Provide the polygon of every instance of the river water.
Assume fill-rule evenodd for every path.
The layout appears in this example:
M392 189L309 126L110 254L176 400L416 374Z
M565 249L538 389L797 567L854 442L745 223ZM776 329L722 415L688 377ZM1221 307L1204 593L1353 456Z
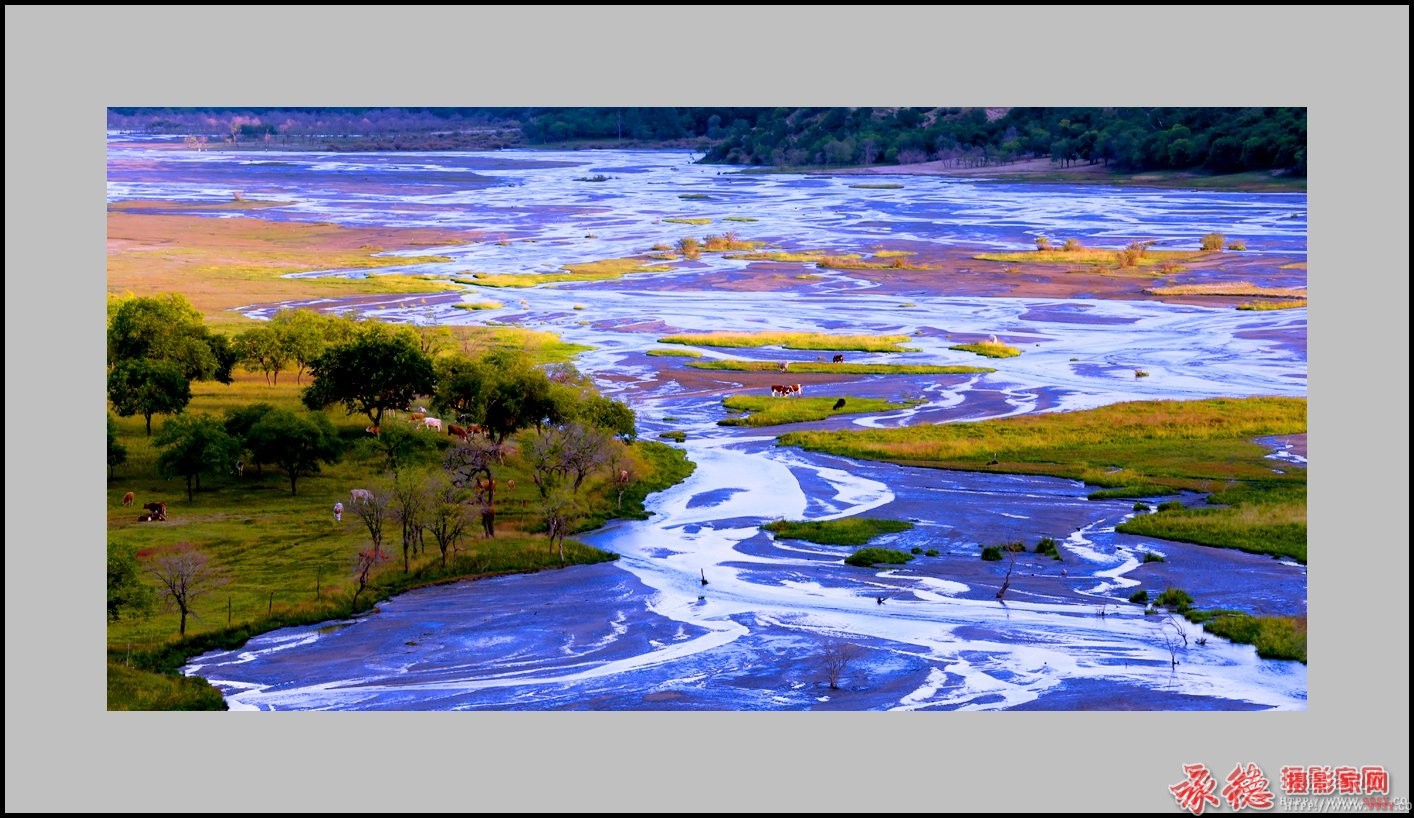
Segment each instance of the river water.
M1306 394L1306 310L1258 312L1136 301L891 294L845 272L784 292L723 291L693 284L698 276L741 270L745 263L708 255L691 269L589 284L358 300L364 314L417 323L505 322L546 329L594 347L576 365L637 410L644 437L678 429L697 470L687 481L649 499L650 520L615 523L580 539L622 555L615 563L438 587L401 595L359 620L266 633L239 650L201 655L184 670L222 688L232 709L533 710L1305 709L1306 667L1264 659L1186 623L1149 615L1126 601L1133 588L1184 587L1204 606L1283 614L1306 613L1306 568L1286 561L1114 533L1133 501L1087 501L1085 485L1061 479L906 468L780 448L761 430L721 427L720 388L680 374L681 361L644 356L664 330L788 330L904 333L920 351L886 357L896 363L978 364L982 359L948 349L951 334L995 334L1025 349L986 376L858 377L829 393L926 398L917 408L834 419L823 425L869 427L1087 408L1129 399ZM436 273L553 271L563 264L644 253L652 244L724 230L788 247L865 251L885 241L1003 249L1027 249L1036 235L1077 237L1091 245L1115 246L1143 238L1189 247L1211 230L1243 237L1251 253L1305 259L1307 196L1017 184L921 177L867 177L903 188L856 188L859 178L734 173L693 163L687 153L642 151L371 154L193 152L114 146L109 153L109 200L228 201L232 193L293 204L235 217L474 229L498 241L416 251L452 256L452 263L391 268L387 272ZM939 551L890 569L858 569L841 563L851 549L775 539L758 526L774 518L821 519L864 513L914 521L915 529L879 539L878 545ZM1004 604L994 597L1008 564L978 560L981 545L1043 536L1061 541L1063 563L1027 554L1016 562ZM861 648L829 687L824 660L840 642ZM702 349L704 356L809 359L802 353ZM491 298L507 303L501 310L468 312L454 303ZM712 218L710 227L663 222L676 217ZM1278 451L1274 470L1301 459ZM883 361L885 357L851 352L851 362ZM1274 285L1305 284L1302 270ZM249 305L257 317L280 305ZM1166 561L1142 563L1149 550Z

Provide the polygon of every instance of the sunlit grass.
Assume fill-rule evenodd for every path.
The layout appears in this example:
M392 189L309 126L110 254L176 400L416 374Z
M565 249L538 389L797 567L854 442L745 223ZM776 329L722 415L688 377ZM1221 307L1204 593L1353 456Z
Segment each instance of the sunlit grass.
M712 219L704 217L673 217L661 219L662 222L669 223L692 225L704 225L712 223Z
M504 307L503 302L491 301L480 301L478 302L464 302L453 305L454 308L463 310L474 311L493 309L498 309Z
M724 221L741 222L755 222L760 220L754 217L734 216L728 216L723 218Z
M1203 295L1226 296L1247 296L1298 299L1304 300L1308 292L1302 288L1283 288L1263 287L1244 281L1238 282L1177 285L1148 287L1143 290L1148 295Z
M826 252L819 250L806 250L804 251L760 251L730 254L723 257L731 259L754 261L811 263L819 261L826 256Z
M685 349L661 348L646 350L646 355L654 357L678 357L701 358L703 353L697 350Z
M775 534L778 539L798 539L820 544L854 546L862 545L883 534L902 532L913 528L913 524L906 521L858 517L822 521L790 521L780 520L765 524L760 527Z
M963 366L834 363L816 362L791 362L789 371L806 374L834 373L839 374L983 374L995 372L994 368ZM692 368L727 371L779 371L779 363L766 361L697 361L686 364Z
M660 343L683 344L730 348L746 348L776 346L796 350L850 350L870 352L908 352L917 350L899 346L911 339L905 335L834 335L823 333L775 332L742 333L737 332L706 333L673 335L658 339Z
M1213 506L1137 516L1121 526L1120 531L1305 559L1305 469L1292 468L1279 475L1271 471L1268 448L1252 441L1257 437L1306 432L1306 400L1298 398L1245 398L1192 401L1148 401L1117 404L1092 410L1040 414L971 423L928 424L895 429L795 432L780 436L780 443L855 458L883 460L915 466L1047 475L1077 479L1103 489L1157 486L1212 493Z
M891 411L917 405L920 401L893 403L882 399L832 396L824 397L775 397L748 395L733 395L722 399L726 409L752 413L744 416L727 418L717 422L720 426L748 426L757 427L819 420L838 415ZM845 406L834 408L841 399Z
M583 281L611 280L637 273L651 273L672 271L672 267L664 265L655 265L642 258L618 258L578 264L564 265L565 272L536 274L508 274L474 273L471 278L452 279L458 283L493 287L516 288L534 287L546 284Z
M984 341L980 342L950 346L949 349L959 351L970 352L990 358L1006 358L1018 356L1022 353L1019 348L1002 343Z
M1118 249L1083 248L1071 250L1052 248L1044 250L977 254L972 257L978 260L1018 263L1077 264L1111 266L1117 263L1116 254L1123 251ZM1134 260L1135 266L1156 266L1166 261L1176 262L1189 260L1200 257L1203 253L1192 251L1168 250L1157 250L1150 248L1140 257Z
M1294 299L1292 300L1279 300L1246 302L1237 306L1236 309L1250 311L1261 311L1303 308L1308 307L1308 302L1304 299Z

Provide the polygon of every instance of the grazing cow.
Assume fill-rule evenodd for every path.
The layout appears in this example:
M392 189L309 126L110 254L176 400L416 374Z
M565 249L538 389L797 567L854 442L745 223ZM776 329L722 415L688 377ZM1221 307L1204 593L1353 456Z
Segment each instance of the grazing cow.
M342 521L341 520L344 509L342 502L335 502L333 509L334 515L336 522Z
M627 469L621 469L619 473L619 482L624 483L628 483L630 475Z
M996 344L1000 343L996 335L989 335L987 342L991 344Z
M842 397L834 403L833 410L836 411L843 408L846 404L846 399Z
M414 423L424 420L426 416L425 412L417 412L411 414L409 420Z
M798 396L802 395L802 385L798 383L789 385L786 392L787 396Z
M450 435L454 435L465 441L467 440L468 434L467 430L460 426L453 424L448 424L448 431Z
M784 361L779 363L779 371L783 372L787 372L789 367L789 361Z
M124 494L122 498L122 506L131 506L135 501L135 497L133 492L129 491Z
M440 432L442 431L442 424L441 419L438 418L424 417L422 421L423 427L425 429Z
M468 424L466 427L466 432L467 436L477 435L489 437L484 427L476 424Z
M789 395L789 385L771 384L771 396L774 397L785 396Z
M835 354L832 359L832 363L844 363L844 358L843 354Z
M370 435L375 436L380 436L381 430L380 425L373 425L365 428L365 432Z
M244 465L243 461L237 460L234 466L233 472L234 476L240 477L244 475L243 474Z
M360 502L372 502L373 496L371 491L364 489L354 489L350 491L351 503L356 504Z
M506 486L507 490L513 491L515 488L515 479L507 479Z

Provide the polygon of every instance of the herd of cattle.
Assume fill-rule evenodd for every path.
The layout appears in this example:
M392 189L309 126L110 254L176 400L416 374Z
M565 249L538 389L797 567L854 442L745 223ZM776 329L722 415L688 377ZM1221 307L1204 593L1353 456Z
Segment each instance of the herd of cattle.
M444 427L442 419L427 416L425 408L419 407L418 411L409 413L409 422L415 429L442 432ZM468 424L464 426L453 424L446 424L446 431L450 435L458 437L465 442L472 436L477 435L489 437L489 433L483 426L475 424ZM373 436L379 436L381 432L381 426L373 425L365 428L366 433Z
M167 510L164 502L150 502L143 505L144 513L137 518L139 522L162 521L167 520ZM129 491L122 496L122 506L132 506L135 502L135 497L133 492Z

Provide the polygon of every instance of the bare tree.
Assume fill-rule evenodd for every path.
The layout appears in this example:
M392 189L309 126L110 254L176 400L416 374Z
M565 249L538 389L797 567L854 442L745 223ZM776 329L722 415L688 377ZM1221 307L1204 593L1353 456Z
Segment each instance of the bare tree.
M540 507L543 514L552 552L557 548L561 561L565 563L564 539L582 515L583 508L575 494L562 485L554 487L541 502Z
M400 523L405 574L410 571L410 553L419 543L423 516L426 510L427 496L427 475L414 475L404 472L395 476L390 493L389 504L392 517Z
M1016 558L1018 552L1014 550L1009 550L1010 559L1009 566L1002 585L996 593L995 598L1004 602L1003 598L1010 585L1010 579L1015 566Z
M357 611L357 602L358 598L368 585L372 571L379 564L387 560L387 556L374 549L368 549L360 552L355 559L353 575L356 585L352 601L352 608Z
M370 489L368 495L351 503L351 509L358 518L368 529L374 552L380 552L384 525L390 514L390 492L384 488L376 487Z
M825 641L821 646L820 665L830 689L835 690L840 689L840 682L850 664L864 655L864 649L856 644L832 638Z
M1173 615L1168 615L1160 624L1160 635L1170 655L1171 664L1176 667L1179 663L1177 656L1177 651L1181 645L1185 650L1188 646L1187 631Z
M193 606L197 600L227 583L227 579L223 572L211 562L210 555L191 543L179 543L153 557L144 570L158 581L161 587L159 593L168 609L175 607L180 613L179 635L184 636L188 616L197 617Z

